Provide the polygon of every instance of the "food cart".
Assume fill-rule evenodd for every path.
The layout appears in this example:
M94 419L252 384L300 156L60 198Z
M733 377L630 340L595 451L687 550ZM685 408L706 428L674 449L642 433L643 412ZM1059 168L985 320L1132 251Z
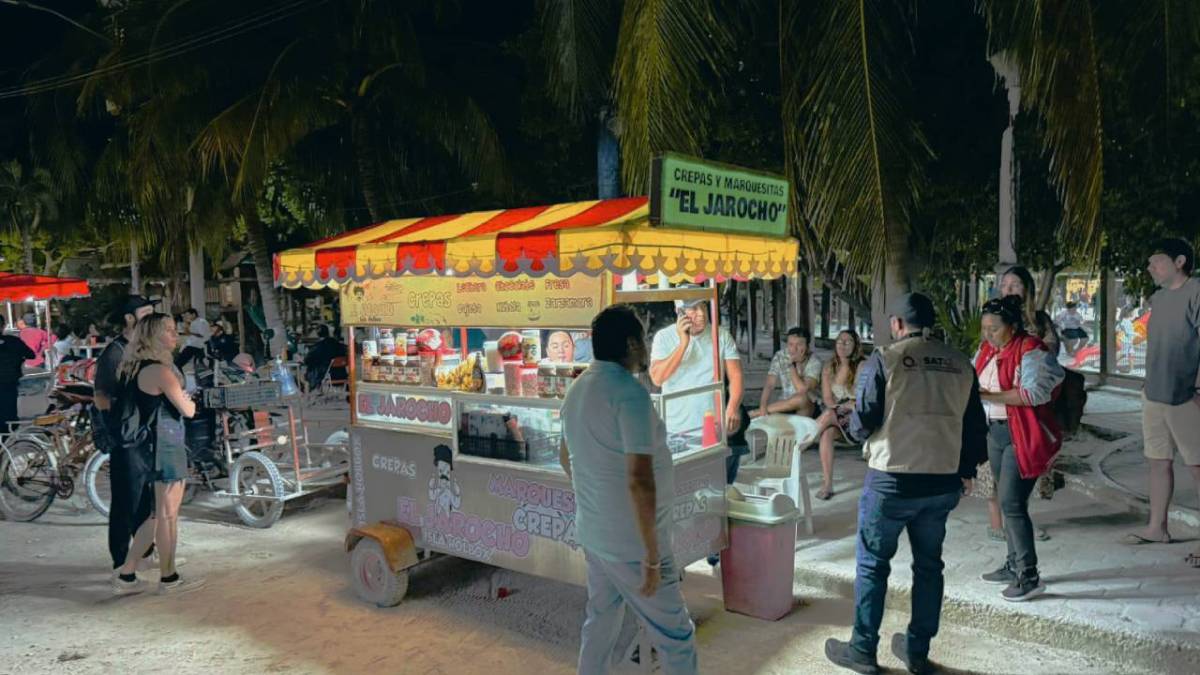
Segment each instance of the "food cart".
M538 576L584 585L586 563L575 531L575 496L558 460L561 397L587 363L547 363L540 358L540 331L586 331L594 315L609 304L658 302L700 298L709 300L713 337L717 338L717 286L724 279L771 278L795 271L797 242L786 237L786 191L753 207L784 226L769 233L689 227L669 207L696 208L704 199L680 199L664 178L654 196L390 221L277 254L274 273L281 287L338 287L351 364L351 468L348 495L351 524L346 540L354 586L362 599L384 607L399 603L407 588L407 570L437 554L448 554ZM653 397L659 412L698 398L713 411L692 428L669 433L675 473L673 552L682 567L721 550L727 541L724 502L726 457L721 377L711 384ZM468 329L513 329L477 353L467 351ZM656 175L672 172L671 157L655 161ZM686 280L701 287L671 288ZM715 373L722 366L714 347Z

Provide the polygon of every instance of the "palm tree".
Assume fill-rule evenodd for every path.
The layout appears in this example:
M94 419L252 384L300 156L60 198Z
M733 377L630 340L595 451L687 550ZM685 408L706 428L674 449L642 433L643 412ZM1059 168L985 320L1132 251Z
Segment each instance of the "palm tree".
M0 165L0 204L8 217L13 233L20 237L22 256L22 271L33 275L36 271L34 264L34 237L45 221L51 221L57 218L57 201L55 197L54 182L49 172L39 167L27 172L19 160L14 159Z

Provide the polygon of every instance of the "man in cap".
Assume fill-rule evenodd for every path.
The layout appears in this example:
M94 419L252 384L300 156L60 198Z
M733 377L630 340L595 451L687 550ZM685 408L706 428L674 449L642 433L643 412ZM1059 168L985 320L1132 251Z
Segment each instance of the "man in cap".
M675 324L657 332L653 339L649 372L651 380L666 394L717 382L719 374L714 373L713 340L706 299L675 300L677 316ZM724 411L715 411L712 394L699 394L668 402L664 413L667 433L701 432L706 413L712 412L725 426L734 450L727 472L727 481L731 483L736 475L737 461L745 443L735 441L743 422L741 407L743 392L743 371L736 345L729 331L723 327L719 329L717 352L728 380L728 393Z
M130 295L109 320L123 329L105 348L98 358L94 380L94 403L100 414L95 417L94 441L99 449L110 453L110 479L112 496L109 515L108 542L114 571L124 564L132 536L139 527L148 523L153 511L153 466L125 452L120 445L120 439L114 437L115 422L112 418L119 408L120 385L118 375L118 368L138 320L154 312L150 301L139 295Z
M978 465L986 458L987 426L974 369L965 356L928 334L936 319L931 299L916 293L903 295L890 309L890 329L894 342L873 352L859 375L855 408L850 419L850 435L863 444L869 467L859 504L857 540L854 625L850 642L828 639L824 651L831 662L860 673L880 673L876 658L890 566L901 532L907 528L913 554L912 617L906 635L894 634L891 649L913 674L934 671L927 654L939 627L943 590L942 548L948 514L957 506L961 493L969 490ZM837 422L830 410L818 419L821 430Z

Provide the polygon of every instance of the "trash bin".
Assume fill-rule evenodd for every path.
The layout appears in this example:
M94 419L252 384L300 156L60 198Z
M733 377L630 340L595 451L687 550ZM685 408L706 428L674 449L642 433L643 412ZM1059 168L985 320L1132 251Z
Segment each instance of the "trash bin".
M790 496L778 493L765 497L739 494L734 489L727 500L729 527L729 545L721 554L721 572L725 610L767 620L778 620L790 612L794 604L793 589L797 510Z

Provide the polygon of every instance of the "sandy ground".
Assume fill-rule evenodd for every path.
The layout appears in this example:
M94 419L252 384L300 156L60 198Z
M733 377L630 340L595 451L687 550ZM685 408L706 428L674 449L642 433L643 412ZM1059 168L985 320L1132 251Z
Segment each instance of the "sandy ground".
M507 599L488 599L492 568L456 559L436 559L413 572L408 598L398 607L380 610L357 600L347 578L348 555L339 548L348 521L343 500L317 497L290 506L280 523L266 531L243 528L231 511L212 501L186 507L182 531L183 574L207 578L207 586L186 596L158 597L150 594L113 598L109 592L104 522L93 513L58 503L36 524L0 522L0 673L217 673L572 673L585 600L584 589L501 571L503 585L514 591ZM697 624L702 673L829 673L834 670L823 658L822 645L827 636L848 637L852 602L798 587L799 608L780 622L766 622L722 611L719 582L702 562L689 569L684 588ZM961 626L945 626L934 647L934 658L955 668L947 672L1004 673L1137 673L1134 667L1094 660L1080 654L999 639ZM889 637L907 623L903 612L891 611L885 623L880 661L895 670L901 664L886 651Z

